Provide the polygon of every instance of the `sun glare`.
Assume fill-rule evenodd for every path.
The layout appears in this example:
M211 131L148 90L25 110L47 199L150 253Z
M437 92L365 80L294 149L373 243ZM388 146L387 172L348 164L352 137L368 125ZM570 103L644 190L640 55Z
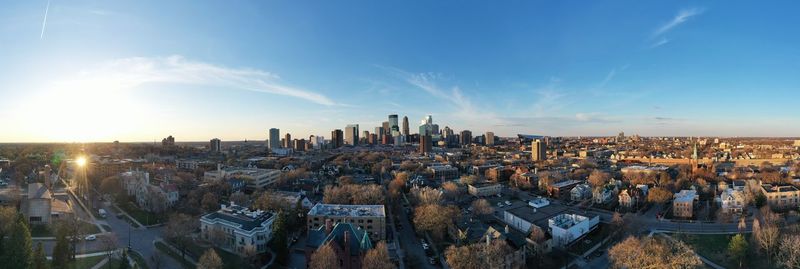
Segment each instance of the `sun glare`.
M78 157L75 161L77 165L81 167L85 166L87 161L86 158L81 156L82 157Z

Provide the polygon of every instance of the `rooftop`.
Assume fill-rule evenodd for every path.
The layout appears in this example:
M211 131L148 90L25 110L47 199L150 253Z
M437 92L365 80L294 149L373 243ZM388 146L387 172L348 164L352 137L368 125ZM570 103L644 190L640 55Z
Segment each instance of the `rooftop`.
M552 226L558 227L562 229L568 229L573 226L584 221L586 221L590 218L580 215L576 214L568 214L564 213L566 214L561 214L549 219L549 226L554 227Z
M251 231L260 226L274 216L272 213L259 210L252 211L247 208L231 203L230 207L223 205L221 209L215 212L210 213L203 216L201 218L209 221L218 220L222 220L240 225L240 229L247 231Z
M313 206L307 215L343 216L360 217L367 216L385 217L385 209L384 205L353 205L331 204L325 204L319 203Z

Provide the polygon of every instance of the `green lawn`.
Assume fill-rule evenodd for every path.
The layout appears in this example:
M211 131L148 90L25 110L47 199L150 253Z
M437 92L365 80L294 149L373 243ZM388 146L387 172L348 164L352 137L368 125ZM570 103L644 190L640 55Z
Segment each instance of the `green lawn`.
M54 237L55 235L52 225L47 225L41 224L43 225L32 225L31 230L31 237ZM95 225L87 222L81 222L82 230L87 234L95 234L101 232L99 228Z
M184 266L182 267L189 269L189 268L193 268L195 267L192 263L182 259L181 254L173 251L168 247L161 242L156 242L155 245L158 250L168 255L178 261Z
M231 269L241 268L245 269L254 268L243 259L237 255L224 250L219 248L215 248L215 250L222 260L225 265L224 268ZM192 255L192 257L197 257L196 260L209 248L207 247L202 247L194 244L190 244L187 248L187 255Z
M157 214L145 211L136 206L133 202L128 201L128 202L119 204L119 207L129 214L132 217L144 225L151 225L158 224L162 223L166 221L166 214Z
M92 267L98 263L105 258L107 257L103 255L101 256L89 257L76 259L76 260L68 262L67 264L67 268L72 269L88 269Z
M728 253L728 244L733 235L715 235L705 235L669 234L675 239L681 240L689 245L699 254L715 263L727 268L739 268L738 261L732 259ZM742 265L743 268L778 268L776 265L767 263L766 257L762 254L755 251L752 243L749 247L749 251ZM750 243L750 234L744 234L746 240Z

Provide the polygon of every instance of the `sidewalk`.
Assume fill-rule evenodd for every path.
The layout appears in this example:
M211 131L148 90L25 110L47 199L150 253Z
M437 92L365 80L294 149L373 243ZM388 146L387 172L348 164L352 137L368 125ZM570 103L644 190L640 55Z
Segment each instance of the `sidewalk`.
M147 226L144 225L131 216L125 211L120 208L114 203L112 203L112 206L119 212L138 225L138 228L135 229L147 229Z
M69 193L73 200L77 201L80 206L89 217L91 219L91 223L96 226L103 232L107 232L104 227L103 227L97 223L97 220L92 213L85 205L81 199L76 195L75 196L74 192L68 187L63 188ZM69 186L62 178L61 180L63 185L65 186Z
M181 251L172 246L171 244L167 242L160 238L157 238L157 239L153 241L153 246L155 249L155 243L159 242L163 244L176 254L179 255L181 254ZM197 265L198 262L193 259L190 255L185 255L185 260L194 265ZM164 253L164 254L169 255L168 253ZM161 251L159 250L156 248L157 251Z

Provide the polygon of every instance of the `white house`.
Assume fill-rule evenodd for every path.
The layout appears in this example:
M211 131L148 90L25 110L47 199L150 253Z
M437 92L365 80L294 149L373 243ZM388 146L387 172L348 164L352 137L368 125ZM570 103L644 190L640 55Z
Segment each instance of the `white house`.
M592 189L590 185L586 184L579 184L570 190L570 195L572 200L575 201L580 201L588 199L592 197Z
M267 244L270 240L272 235L272 224L276 218L275 214L268 212L264 212L260 210L252 211L244 207L238 206L231 202L229 207L223 204L220 210L204 215L200 218L201 226L201 234L202 238L217 243L219 247L243 256L249 251L254 251L257 253L263 253L267 251Z
M554 245L559 246L566 246L585 235L596 228L599 222L599 216L596 215L592 216L584 216L573 213L564 213L548 219L548 224L553 240Z
M742 214L743 209L746 205L744 193L743 191L735 189L725 189L720 195L721 209L725 212L733 214Z

